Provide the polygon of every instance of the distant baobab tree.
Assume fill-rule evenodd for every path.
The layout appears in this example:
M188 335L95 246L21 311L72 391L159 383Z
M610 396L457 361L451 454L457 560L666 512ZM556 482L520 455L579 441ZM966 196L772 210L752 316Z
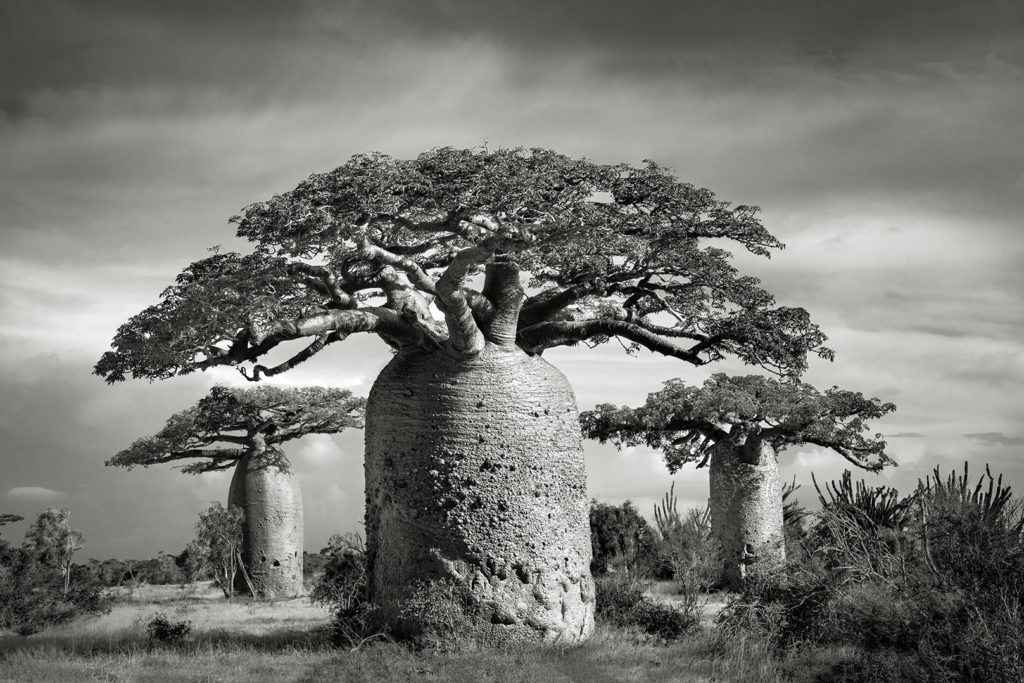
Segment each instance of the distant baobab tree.
M700 387L690 386L677 379L666 382L662 390L649 394L646 404L636 409L605 404L580 415L584 435L622 447L644 445L662 450L670 473L691 462L702 468L710 462L710 505L712 529L723 549L723 577L732 588L741 588L747 572L772 571L784 562L782 488L778 468L778 452L786 447L808 444L831 449L858 467L874 472L894 463L885 451L886 443L880 434L865 436L866 420L879 418L895 410L895 405L835 387L822 392L803 382L784 382L760 376L731 377L716 373Z
M824 336L801 308L779 307L754 278L739 276L721 245L730 243L761 256L782 245L758 221L756 206L732 206L657 165L600 164L539 149L469 150L441 148L404 161L381 154L359 155L332 171L311 175L293 190L250 205L235 219L237 234L255 244L250 254L218 253L189 265L156 303L125 322L94 370L110 383L132 377L160 379L217 366L235 366L253 380L285 371L356 333L376 334L396 353L371 388L367 403L366 458L368 593L383 618L398 631L420 629L425 623L403 608L411 588L439 581L457 586L452 607L471 612L479 638L570 643L586 639L593 630L594 591L582 442L574 393L563 375L541 357L546 349L619 341L628 352L646 349L698 366L730 356L786 376L802 371L808 352L831 358ZM275 366L266 362L266 354L298 340L302 346Z
M228 496L228 507L237 506L244 512L242 558L256 597L266 599L297 596L303 592L303 514L301 490L290 463L280 447L283 443L313 433L331 434L362 426L365 401L346 390L317 387L287 388L268 386L240 389L217 386L193 406L170 417L163 429L153 436L141 438L106 462L107 466L135 467L191 460L181 468L183 472L197 474L234 468Z

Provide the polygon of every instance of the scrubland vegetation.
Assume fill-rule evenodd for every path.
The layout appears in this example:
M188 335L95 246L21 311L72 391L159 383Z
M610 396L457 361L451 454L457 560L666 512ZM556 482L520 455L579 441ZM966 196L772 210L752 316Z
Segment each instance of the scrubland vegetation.
M932 473L908 496L886 487L870 488L848 477L819 486L820 511L808 512L794 503L787 506L787 572L748 584L741 594L714 593L715 546L702 511L680 512L670 494L660 505L652 528L631 505L613 506L594 503L592 517L599 628L584 646L542 649L485 647L458 638L459 619L471 618L425 591L415 594L408 608L425 612L444 638L431 641L428 634L403 642L374 628L373 610L362 602L363 554L358 538L334 537L318 558L322 568L311 588L311 599L259 603L244 597L227 600L213 582L101 590L100 601L30 636L7 632L0 640L0 681L102 680L107 681L217 680L358 681L675 681L680 680L803 681L1024 681L1024 508L998 478L961 473ZM10 622L12 572L4 571L5 627ZM64 602L63 584L50 574L50 591Z

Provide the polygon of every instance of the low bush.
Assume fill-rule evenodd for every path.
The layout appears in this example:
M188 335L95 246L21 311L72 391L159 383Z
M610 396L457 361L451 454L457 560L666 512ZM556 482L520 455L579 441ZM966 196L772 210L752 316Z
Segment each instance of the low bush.
M332 608L337 611L352 611L363 603L366 590L366 557L361 537L356 535L342 536L336 535L329 538L328 545L318 553L322 559L323 571L315 581L309 595L310 602Z
M637 628L647 634L665 640L674 640L700 625L700 605L684 602L681 608L670 604L658 603L645 595L645 584L632 577L600 577L596 583L596 618L621 627Z
M8 571L3 572L0 582L0 628L9 628L21 635L32 635L50 626L64 622L82 614L100 614L109 611L114 598L105 594L101 583L84 577L73 583L65 593L63 577L57 569L38 562L23 549L12 549L5 559Z
M146 630L151 643L158 642L170 645L180 645L186 636L191 632L192 622L187 620L181 621L171 621L164 613L157 613L146 623Z

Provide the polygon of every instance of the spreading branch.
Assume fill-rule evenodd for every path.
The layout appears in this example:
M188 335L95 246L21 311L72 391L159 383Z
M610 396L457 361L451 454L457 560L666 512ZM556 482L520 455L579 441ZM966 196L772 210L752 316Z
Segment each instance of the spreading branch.
M524 348L536 354L547 348L563 345L571 345L582 341L605 337L618 336L639 344L657 353L683 360L694 365L702 365L706 362L698 353L682 348L635 324L617 320L598 319L582 321L561 321L541 323L520 331L519 338Z

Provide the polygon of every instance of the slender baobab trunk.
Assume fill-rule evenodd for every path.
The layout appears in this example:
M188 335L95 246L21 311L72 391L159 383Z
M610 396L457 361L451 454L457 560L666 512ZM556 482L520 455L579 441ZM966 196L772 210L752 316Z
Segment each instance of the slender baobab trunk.
M242 558L252 586L254 597L261 599L291 598L303 594L303 512L301 491L290 464L284 454L271 448L247 454L237 465L230 486L228 504L240 506L244 511ZM237 590L249 592L249 587L241 579L236 586Z
M723 555L723 579L730 588L741 589L746 578L779 570L785 561L783 526L782 486L775 451L769 444L753 435L740 444L730 438L714 446L710 467L710 507L713 532L720 542Z
M467 636L489 642L529 641L573 643L587 639L594 627L594 585L589 569L591 552L582 444L574 394L563 375L540 357L530 357L519 349L490 344L473 360L456 360L439 351L432 354L400 353L382 372L369 393L366 424L366 520L369 598L380 607L383 619L399 631L414 634L431 627L402 604L427 584L446 584L464 599L462 610L473 624Z

